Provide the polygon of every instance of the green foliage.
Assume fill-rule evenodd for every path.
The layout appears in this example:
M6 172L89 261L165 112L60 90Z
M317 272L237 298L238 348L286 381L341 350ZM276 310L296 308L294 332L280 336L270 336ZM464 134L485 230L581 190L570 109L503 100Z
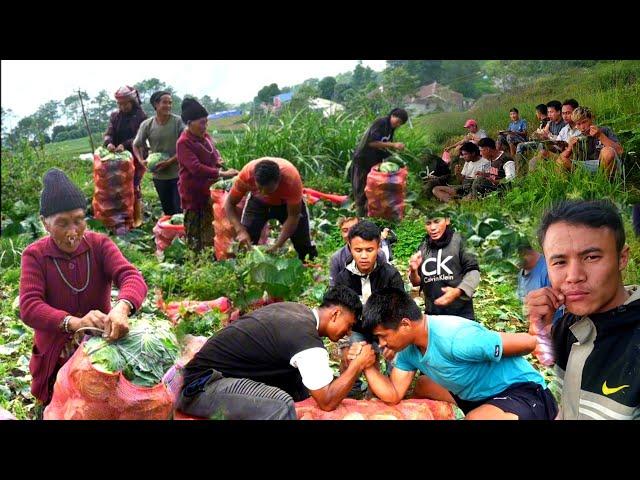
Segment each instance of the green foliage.
M141 318L130 319L130 332L124 337L112 342L106 341L100 337L94 337L85 343L84 349L91 359L93 365L99 370L110 374L121 370L127 379L136 385L150 387L157 385L166 371L176 362L179 354L179 348L177 340L168 322L155 320L146 315Z
M194 312L181 312L181 319L176 329L176 336L180 341L185 335L204 336L209 337L213 335L223 328L224 319L228 316L217 309L213 309L201 315Z
M264 252L262 247L254 247L245 255L240 257L236 266L241 284L240 289L244 297L244 301L251 301L261 297L265 291L269 296L286 300L294 300L304 290L304 285L301 281L303 270L302 262L296 258L275 257Z

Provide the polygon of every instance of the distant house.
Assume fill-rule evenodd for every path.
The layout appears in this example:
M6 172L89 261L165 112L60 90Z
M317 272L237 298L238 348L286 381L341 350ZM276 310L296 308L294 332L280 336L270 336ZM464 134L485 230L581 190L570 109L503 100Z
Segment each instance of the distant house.
M322 98L310 98L309 101L309 107L313 110L321 110L324 117L328 117L337 113L345 110L344 106L338 103Z
M215 112L208 115L208 120L212 120L231 117L240 116L242 115L242 110L236 110L230 110L218 112Z
M452 111L464 111L469 105L469 99L465 99L461 93L452 90L448 87L434 82L428 85L424 85L413 95L406 96L403 100L405 105L406 110L413 114L428 113L439 111L451 112Z
M278 109L284 104L289 103L292 99L293 96L293 92L285 92L287 93L282 93L273 97L273 103L274 109Z

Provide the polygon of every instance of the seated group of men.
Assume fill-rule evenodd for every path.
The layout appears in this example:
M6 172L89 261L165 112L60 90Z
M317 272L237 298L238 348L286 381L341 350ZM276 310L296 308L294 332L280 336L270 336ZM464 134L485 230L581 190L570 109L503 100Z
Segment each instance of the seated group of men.
M507 130L499 131L496 141L488 137L486 132L480 128L475 120L469 118L464 126L470 131L463 139L444 150L451 160L449 164L440 158L433 158L424 177L424 194L444 202L457 198L474 199L499 189L514 178L516 173L524 174L526 170L531 172L543 161L553 161L562 168L571 171L579 164L592 173L601 168L610 175L620 168L623 149L615 133L608 127L600 127L595 124L595 116L589 108L580 106L576 100L569 99L562 102L555 100L536 106L536 117L539 122L538 128L529 136L526 119L520 118L518 109L514 107L510 111L511 120ZM451 165L458 184L449 185L451 178Z

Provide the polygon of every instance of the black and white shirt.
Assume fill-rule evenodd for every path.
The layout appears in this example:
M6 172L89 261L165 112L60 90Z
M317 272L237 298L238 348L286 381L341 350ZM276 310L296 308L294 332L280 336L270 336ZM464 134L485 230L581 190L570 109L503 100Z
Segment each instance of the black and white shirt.
M316 312L301 304L290 302L279 302L264 307L242 317L209 339L202 348L185 367L185 387L212 369L219 371L226 378L246 378L282 389L297 402L310 396L308 390L317 390L329 384L333 379L333 373L330 367L328 353L318 332L319 320Z

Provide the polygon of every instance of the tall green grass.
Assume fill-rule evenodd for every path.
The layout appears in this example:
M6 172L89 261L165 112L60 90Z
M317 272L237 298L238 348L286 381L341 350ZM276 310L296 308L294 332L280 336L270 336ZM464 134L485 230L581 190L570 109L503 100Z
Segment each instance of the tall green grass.
M308 109L303 109L296 112L284 110L278 116L268 115L256 117L245 126L245 131L226 136L217 146L229 167L240 168L253 159L265 156L282 157L292 162L298 169L305 180L320 176L345 179L353 152L360 139L375 118L370 115L347 113L342 113L326 118L319 112ZM426 147L423 129L408 125L400 128L397 132L396 140L406 143L406 151L401 156L410 163L417 159Z

